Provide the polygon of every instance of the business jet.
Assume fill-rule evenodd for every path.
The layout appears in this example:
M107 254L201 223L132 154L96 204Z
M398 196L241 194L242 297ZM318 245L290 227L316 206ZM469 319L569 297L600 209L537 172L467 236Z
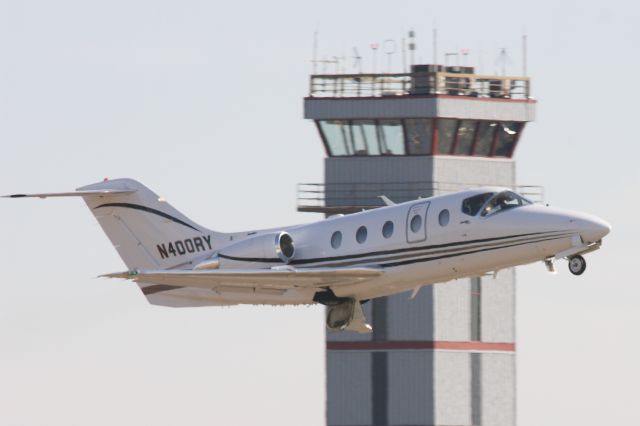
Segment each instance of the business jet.
M506 188L480 188L396 204L382 195L386 206L353 214L333 216L315 223L271 229L231 233L212 231L190 220L141 183L130 179L115 179L88 185L73 192L8 195L12 198L82 197L125 263L128 270L101 276L134 281L152 304L177 307L264 304L274 305L319 303L327 306L327 327L332 330L351 330L364 333L372 331L363 313L362 304L373 298L411 291L413 297L423 285L494 273L504 268L541 261L553 272L555 260L567 258L570 272L580 276L587 266L583 255L598 249L611 228L605 221L590 215L534 204L524 197Z

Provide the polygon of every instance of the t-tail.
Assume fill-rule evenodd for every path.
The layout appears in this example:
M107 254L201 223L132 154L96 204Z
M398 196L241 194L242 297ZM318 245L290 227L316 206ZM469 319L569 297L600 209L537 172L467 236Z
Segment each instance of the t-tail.
M218 248L224 238L224 234L214 232L197 224L185 216L156 194L141 183L131 179L114 179L101 182L78 188L76 192L29 194L17 194L8 196L13 198L28 197L46 198L51 197L81 196L116 249L129 270L188 268L194 262L209 257Z

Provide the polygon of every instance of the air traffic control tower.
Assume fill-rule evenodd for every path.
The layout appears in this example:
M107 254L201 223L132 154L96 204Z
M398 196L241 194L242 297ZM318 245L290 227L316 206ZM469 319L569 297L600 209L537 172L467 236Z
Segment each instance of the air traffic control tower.
M401 202L476 186L492 185L516 187L514 153L527 123L535 118L535 102L530 96L530 80L525 77L475 75L472 67L446 67L438 65L413 65L410 73L392 74L312 75L304 107L305 118L313 119L326 152L324 183L298 184L298 210L329 214L347 213L383 206L380 195ZM480 277L423 287L411 301L409 293L373 300L364 305L366 315L373 328L373 333L328 332L326 338L326 424L333 426L398 425L470 425L513 426L516 422L515 270L503 270L495 277ZM519 191L534 198L541 198L540 189L519 187Z

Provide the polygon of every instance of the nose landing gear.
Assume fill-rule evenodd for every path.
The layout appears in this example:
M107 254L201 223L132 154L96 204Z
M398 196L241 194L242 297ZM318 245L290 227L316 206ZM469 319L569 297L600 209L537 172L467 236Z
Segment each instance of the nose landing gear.
M556 274L557 274L553 260L553 258L548 258L544 260L544 263L549 273Z
M569 258L568 266L571 273L575 275L580 275L585 271L586 267L586 262L584 258L580 255L576 255Z

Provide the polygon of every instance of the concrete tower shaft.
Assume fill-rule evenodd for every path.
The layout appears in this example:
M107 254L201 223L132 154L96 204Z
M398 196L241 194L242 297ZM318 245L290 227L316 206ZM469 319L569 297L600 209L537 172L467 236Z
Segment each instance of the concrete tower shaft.
M352 212L381 206L380 194L399 202L477 186L497 186L516 187L514 153L526 124L535 118L535 101L530 99L529 78L476 75L472 68L417 65L407 74L311 75L310 94L305 100L305 117L315 121L327 154L325 161L325 183L299 184L299 210L331 214ZM337 425L514 425L516 420L515 303L515 271L506 269L494 277L479 277L425 287L411 300L404 294L373 300L365 305L365 312L375 331L368 336L347 332L327 334L327 424ZM538 187L517 188L535 200L543 197Z

